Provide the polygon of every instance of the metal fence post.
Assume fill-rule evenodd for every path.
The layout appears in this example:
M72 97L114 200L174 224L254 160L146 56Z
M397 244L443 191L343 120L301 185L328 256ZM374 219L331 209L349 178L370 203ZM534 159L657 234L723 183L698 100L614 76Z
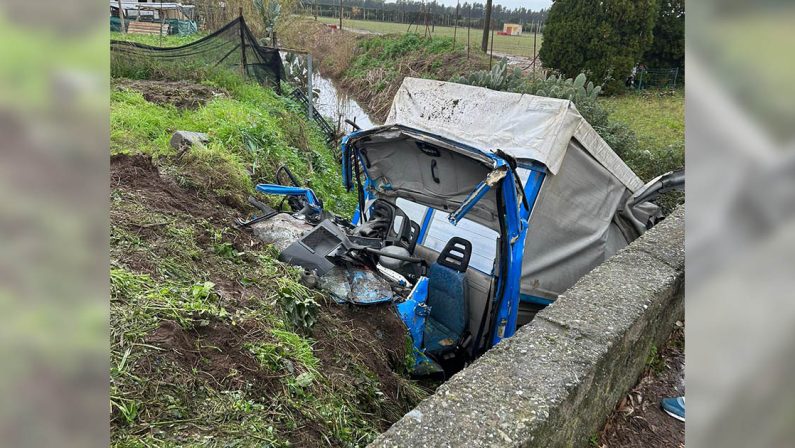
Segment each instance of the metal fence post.
M312 81L313 75L312 54L308 52L307 57L307 108L308 118L311 119L313 118L313 94Z
M244 31L245 23L243 16L243 9L241 6L239 9L239 14L240 24L239 22L240 30L241 59L241 66L242 74L245 78L247 75L246 44Z

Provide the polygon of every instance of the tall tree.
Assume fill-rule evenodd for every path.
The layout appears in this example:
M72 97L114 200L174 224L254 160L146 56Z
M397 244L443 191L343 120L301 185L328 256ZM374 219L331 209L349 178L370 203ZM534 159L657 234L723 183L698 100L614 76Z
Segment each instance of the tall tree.
M544 42L538 55L545 66L556 69L569 77L584 71L591 79L604 81L607 92L618 91L634 65L639 62L652 41L652 33L658 12L658 0L602 0L598 2L587 0L554 0L549 12L544 31Z
M653 32L653 41L643 58L643 62L649 67L665 68L684 67L685 41L685 9L684 0L660 0L660 11Z
M491 23L492 5L492 0L487 0L485 14L483 32L482 43L481 47L483 52L487 52L488 47L490 27Z

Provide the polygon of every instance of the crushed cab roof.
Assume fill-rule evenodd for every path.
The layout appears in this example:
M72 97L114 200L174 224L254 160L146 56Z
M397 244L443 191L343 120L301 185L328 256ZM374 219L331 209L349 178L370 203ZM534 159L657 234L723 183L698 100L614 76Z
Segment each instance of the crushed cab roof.
M609 146L580 114L570 100L557 99L524 94L496 91L485 88L446 82L406 77L395 96L385 125L398 124L414 128L469 145L484 151L502 150L520 162L538 161L544 164L553 175L558 173L571 140L575 139L596 160L633 192L643 186L643 182L637 176Z

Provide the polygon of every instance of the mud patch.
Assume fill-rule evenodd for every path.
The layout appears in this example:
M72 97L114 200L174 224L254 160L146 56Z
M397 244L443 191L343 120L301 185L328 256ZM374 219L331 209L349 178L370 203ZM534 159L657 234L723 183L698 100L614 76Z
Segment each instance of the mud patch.
M262 333L244 323L235 327L218 323L213 323L187 331L173 321L165 321L146 338L147 343L161 349L137 364L139 374L154 375L156 367L162 365L162 359L166 358L189 372L200 372L220 389L227 390L249 388L264 395L279 386L277 381L280 376L266 373L252 354L242 346L250 333Z
M147 80L118 79L114 81L115 87L135 90L141 93L147 101L161 105L172 105L179 109L195 109L215 98L228 96L227 92L221 89L187 81L169 81Z
M215 199L209 200L198 192L182 188L172 179L162 176L150 157L143 155L132 155L118 154L111 157L110 165L111 171L110 175L111 188L123 187L128 190L140 195L147 204L151 204L154 210L162 212L188 214L204 218L213 218L231 223L236 215L235 211L221 204Z
M684 395L684 328L678 328L671 336L657 358L653 359L637 384L619 404L608 420L600 437L598 446L604 448L677 447L685 447L685 423L677 420L665 413L660 407L660 399Z
M403 368L407 332L390 305L364 308L340 306L316 297L321 304L316 324L306 338L317 361L317 376L311 386L296 390L295 382L305 368L291 352L278 352L296 368L275 369L253 353L251 344L286 346L273 331L285 325L278 305L281 289L276 279L287 274L286 268L272 259L271 248L249 233L231 229L234 218L252 211L226 206L219 197L181 186L167 172L162 174L149 156L116 155L111 158L111 259L114 267L131 275L144 275L152 279L155 288L135 291L135 281L130 279L130 293L112 298L112 365L125 365L129 373L111 375L116 405L111 416L112 437L116 442L146 438L169 441L179 445L209 437L228 443L268 445L267 440L289 441L292 446L352 446L372 439L376 431L383 431L425 397L424 391L393 370ZM172 293L158 293L163 288L185 288L180 300L191 300L190 286L212 282L216 302L233 318L182 308L188 304L165 301ZM259 429L243 432L250 424Z

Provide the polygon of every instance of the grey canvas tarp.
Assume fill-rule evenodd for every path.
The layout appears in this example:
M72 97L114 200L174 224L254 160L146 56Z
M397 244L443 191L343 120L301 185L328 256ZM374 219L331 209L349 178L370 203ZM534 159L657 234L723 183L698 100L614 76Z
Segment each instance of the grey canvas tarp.
M393 102L386 125L398 124L441 136L487 152L501 150L515 158L520 163L534 161L544 164L548 172L530 217L524 253L521 294L553 300L586 273L638 236L642 230L636 224L656 211L656 206L648 203L638 204L638 214L624 208L633 194L643 187L643 183L584 119L571 101L498 91L446 82L409 78L405 78Z
M432 133L486 151L502 150L519 161L535 161L543 163L552 174L558 174L571 140L577 139L586 151L629 189L635 191L644 184L581 116L572 102L567 100L491 90L485 88L446 82L406 77L396 94L385 124L399 124Z
M553 300L586 273L628 244L628 239L618 222L616 211L622 206L628 195L627 189L576 142L572 140L558 175L547 176L529 221L523 261L521 293Z

